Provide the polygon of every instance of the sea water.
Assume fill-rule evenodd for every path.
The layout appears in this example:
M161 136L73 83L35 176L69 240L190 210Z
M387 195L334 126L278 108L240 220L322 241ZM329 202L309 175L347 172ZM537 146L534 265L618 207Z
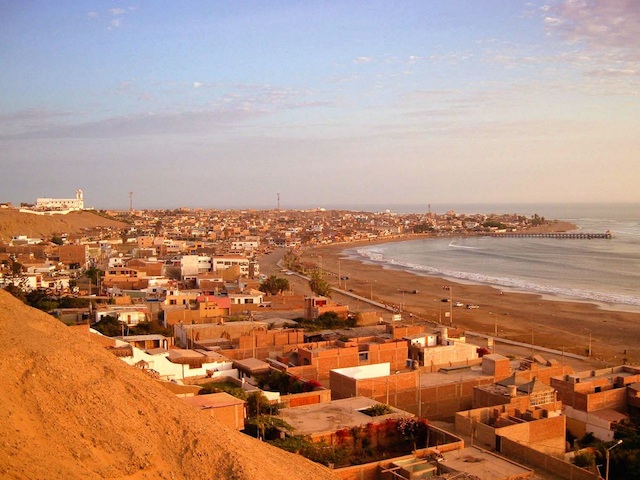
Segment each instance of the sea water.
M417 274L435 275L465 282L488 284L501 288L563 297L577 300L598 302L610 306L628 307L634 311L640 308L640 206L628 204L619 205L579 205L491 206L491 210L471 210L472 206L467 206L464 213L517 213L527 215L538 214L548 219L566 220L577 225L579 231L586 233L604 233L608 231L614 236L610 239L597 239L511 238L477 237L473 236L432 238L360 247L345 251L348 256L387 267L407 270Z

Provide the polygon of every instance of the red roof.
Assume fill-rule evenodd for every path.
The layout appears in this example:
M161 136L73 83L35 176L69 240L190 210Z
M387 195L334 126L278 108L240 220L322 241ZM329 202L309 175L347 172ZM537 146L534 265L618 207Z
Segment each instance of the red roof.
M211 295L199 294L196 299L198 303L208 302L213 303L217 305L221 308L230 308L231 302L228 297L219 297Z

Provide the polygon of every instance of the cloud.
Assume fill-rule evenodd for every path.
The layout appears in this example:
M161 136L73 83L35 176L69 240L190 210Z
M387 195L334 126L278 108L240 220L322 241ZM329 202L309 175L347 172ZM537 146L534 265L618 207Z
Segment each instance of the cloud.
M128 11L122 8L113 8L109 10L109 13L116 16L125 14Z
M118 18L114 19L112 19L109 23L110 27L108 28L112 29L119 28L122 24L122 20Z
M640 10L637 0L565 0L557 6L549 9L545 13L549 14L544 21L546 28L553 34L558 34L567 40L574 43L584 43L591 47L609 47L638 50L640 46Z
M31 108L8 113L0 114L0 136L8 137L18 135L22 132L39 130L45 128L53 122L57 122L81 115L85 112L75 111L57 111L48 109L36 108Z
M88 11L87 16L90 18L96 18L100 15L97 12L93 11L89 12Z
M374 59L373 57L365 56L361 56L354 59L354 63L359 64L370 63L374 61Z
M69 125L51 125L46 128L31 129L21 133L0 135L0 139L34 139L57 138L115 138L150 135L195 134L203 134L211 132L236 128L242 124L268 114L245 107L234 106L228 109L214 109L207 111L171 112L149 113L108 118L100 121L80 123Z
M9 123L18 122L29 122L42 121L54 118L65 117L76 115L79 112L65 111L54 111L46 109L31 108L5 114L0 114L0 123L11 122Z

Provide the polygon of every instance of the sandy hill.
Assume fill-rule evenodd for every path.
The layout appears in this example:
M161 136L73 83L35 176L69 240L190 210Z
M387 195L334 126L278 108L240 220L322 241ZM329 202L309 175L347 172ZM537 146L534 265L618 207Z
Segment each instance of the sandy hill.
M64 215L38 215L26 213L22 213L15 209L0 209L0 241L7 241L17 235L26 235L30 237L50 239L54 234L67 233L78 233L84 228L92 228L100 226L108 226L116 228L123 228L127 226L125 223L105 218L91 211L74 212Z
M93 343L84 333L70 329L48 315L24 305L0 289L0 461L0 479L89 479L94 478L161 479L334 479L332 472L299 456L282 451L225 427L204 412L190 407L152 380Z

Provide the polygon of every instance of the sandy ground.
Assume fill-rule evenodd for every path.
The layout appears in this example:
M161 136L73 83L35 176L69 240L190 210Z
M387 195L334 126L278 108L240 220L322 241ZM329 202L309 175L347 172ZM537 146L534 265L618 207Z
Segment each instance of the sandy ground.
M316 480L336 478L331 471L300 456L285 452L222 425L206 412L191 407L137 369L126 364L92 340L88 332L70 328L45 313L28 307L0 289L0 369L3 373L0 377L0 479L128 479L132 480L171 479L213 479L254 480L272 478Z
M403 314L403 318L416 321L420 319L463 327L468 330L491 334L498 332L498 337L539 345L587 356L591 344L591 356L605 364L640 363L640 313L604 309L595 304L553 299L534 294L505 291L490 286L458 283L439 277L420 276L400 270L387 269L347 258L341 253L348 248L354 248L356 244L344 244L308 249L302 252L302 260L322 265L327 280L338 287L338 272L349 279L341 282L341 287L365 297L396 306ZM452 306L456 303L479 305L478 310ZM355 308L351 299L350 308ZM363 311L371 308L362 306ZM386 313L387 319L392 313Z
M126 228L127 224L102 217L90 211L74 212L64 215L38 215L20 212L14 209L0 209L0 241L9 241L14 235L25 235L29 237L50 239L53 235L65 233L69 234L81 232L84 228L90 229L101 226L110 227L117 229Z

